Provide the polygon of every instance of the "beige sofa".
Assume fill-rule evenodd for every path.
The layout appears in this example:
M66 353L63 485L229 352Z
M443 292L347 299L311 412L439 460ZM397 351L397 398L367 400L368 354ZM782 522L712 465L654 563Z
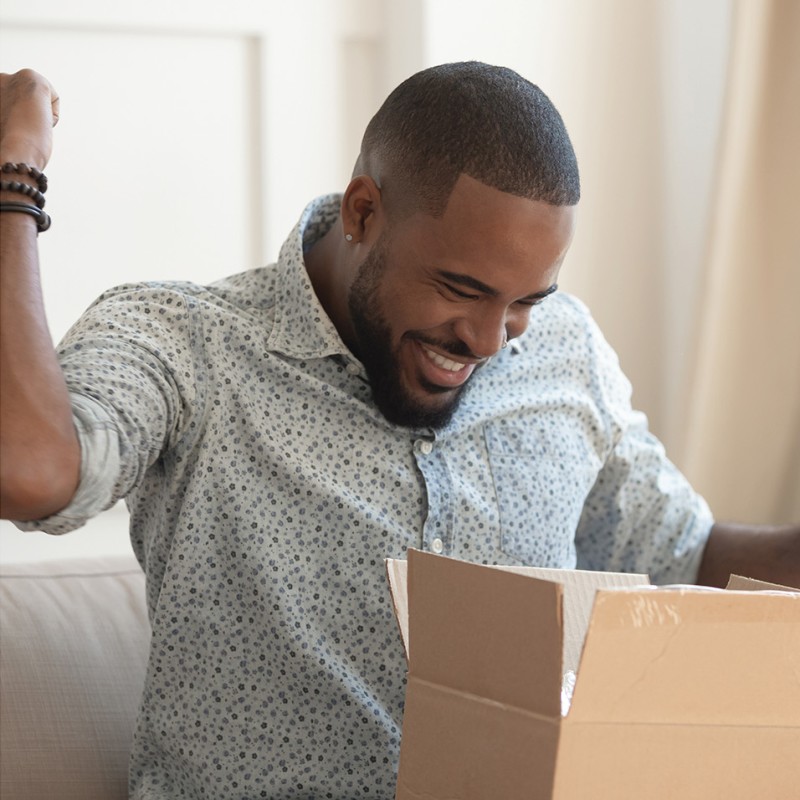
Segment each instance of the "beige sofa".
M132 556L0 567L0 798L11 800L112 800L127 798L127 767L130 744L145 672L149 634L143 573Z

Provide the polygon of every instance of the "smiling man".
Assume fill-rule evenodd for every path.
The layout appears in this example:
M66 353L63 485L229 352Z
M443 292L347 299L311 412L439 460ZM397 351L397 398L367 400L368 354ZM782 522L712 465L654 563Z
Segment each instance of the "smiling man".
M360 175L350 184L343 200L343 218L306 257L307 269L319 296L349 348L364 364L377 406L388 420L403 426L441 428L449 422L474 372L484 366L509 340L525 333L532 308L555 290L557 274L572 237L575 206L555 206L539 200L511 195L466 175L459 176L443 213L438 217L419 211L393 224L391 205L381 203L381 191L373 177ZM333 268L325 260L329 236L340 255ZM355 232L341 237L343 227Z
M376 404L388 419L401 425L438 428L448 423L475 370L526 329L531 308L551 293L573 234L575 207L580 195L577 162L561 118L543 92L511 71L471 64L445 67L416 75L393 92L367 127L353 178L342 199L342 217L306 257L306 266L317 294L352 352L359 356L368 374Z
M402 719L405 662L384 579L383 561L415 547L479 562L649 572L657 583L719 579L736 570L785 583L798 578L798 530L746 531L714 525L708 507L670 462L630 402L630 385L583 304L555 288L574 231L579 184L576 159L560 116L542 91L509 69L466 63L435 67L411 77L393 92L368 126L352 179L343 194L317 198L305 209L275 263L204 286L163 282L118 286L96 301L53 353L39 293L36 235L48 226L39 204L57 102L48 82L31 71L3 77L0 147L5 179L2 188L2 512L24 528L65 533L124 496L131 510L131 542L146 574L153 641L129 771L132 798L393 798Z

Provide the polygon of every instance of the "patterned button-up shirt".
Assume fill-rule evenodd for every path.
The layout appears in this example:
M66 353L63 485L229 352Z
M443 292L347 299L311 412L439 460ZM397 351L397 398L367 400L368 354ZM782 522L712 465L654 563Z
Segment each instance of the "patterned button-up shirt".
M554 295L533 310L528 331L475 375L452 422L437 432L399 427L387 422L375 407L362 365L351 355L313 292L302 253L331 226L338 213L339 197L330 196L309 204L275 263L205 287L174 282L127 285L103 295L60 345L60 358L70 390L83 453L81 486L70 508L37 526L58 534L123 497L128 499L133 547L147 574L152 646L131 764L131 793L134 798L392 798L400 741L406 665L384 577L383 561L415 547L478 562L650 572L655 582L692 581L712 521L707 507L665 457L642 415L630 409L630 386L585 308L566 293Z

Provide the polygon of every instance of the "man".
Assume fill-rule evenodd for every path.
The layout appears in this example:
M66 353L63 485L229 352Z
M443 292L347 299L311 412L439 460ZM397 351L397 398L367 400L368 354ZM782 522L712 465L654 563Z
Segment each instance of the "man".
M707 507L670 463L630 403L630 391L613 355L580 302L556 291L559 271L573 234L580 185L575 157L559 114L541 91L510 70L472 63L437 67L415 75L394 91L367 128L353 179L342 196L320 198L309 205L272 266L231 277L210 287L163 283L131 285L108 292L88 311L53 356L38 295L35 238L42 215L6 205L21 198L3 193L3 513L58 534L124 496L130 505L132 545L146 572L153 640L131 765L131 797L298 798L392 797L400 738L405 666L383 578L382 562L414 546L474 561L647 571L659 582L725 578L732 568L787 583L798 577L798 531L752 532L714 526ZM45 79L28 72L3 78L2 161L45 168L55 97ZM20 181L37 179L18 167Z

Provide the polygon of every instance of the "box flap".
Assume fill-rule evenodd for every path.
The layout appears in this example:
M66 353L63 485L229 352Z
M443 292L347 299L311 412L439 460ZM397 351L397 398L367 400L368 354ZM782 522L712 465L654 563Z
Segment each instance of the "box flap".
M564 587L563 602L563 616L564 620L563 633L564 646L563 657L563 670L577 672L579 662L597 590L603 588L645 586L650 586L649 576L643 574L604 572L580 570L572 570L519 566L499 566L495 568L559 583Z
M547 716L560 717L560 705L562 634L562 587L557 584L415 550L408 550L409 673L418 679Z
M800 594L655 589L647 590L602 590L597 594L568 720L628 723L751 725L800 727Z
M385 559L385 566L395 615L399 628L407 662L409 658L408 637L408 598L407 575L407 560Z
M651 584L646 574L602 572L581 570L571 570L523 566L494 566L493 568L558 583L563 586L563 670L576 672L594 601L596 591L601 588L642 586ZM386 559L386 569L396 617L407 658L409 654L408 645L407 560Z
M732 574L729 579L726 589L740 591L776 591L799 592L800 588L795 588L767 582L733 574Z
M454 800L484 800L489 797L501 797L505 800L551 800L560 728L561 641L561 585L426 553L409 550L407 568L409 653L409 668L396 796L397 800ZM395 591L403 582L402 571L386 567ZM402 610L404 603L397 597L394 605Z

